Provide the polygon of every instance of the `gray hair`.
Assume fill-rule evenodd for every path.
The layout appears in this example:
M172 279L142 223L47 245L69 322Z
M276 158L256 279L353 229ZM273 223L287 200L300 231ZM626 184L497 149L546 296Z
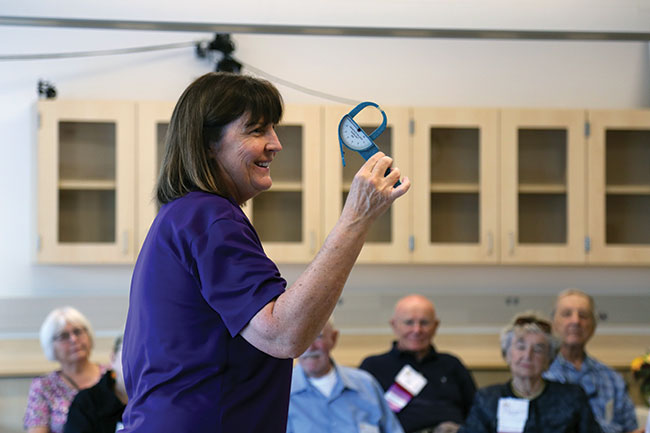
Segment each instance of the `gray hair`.
M92 327L86 317L73 307L68 306L66 307L58 308L51 311L45 319L41 326L39 334L42 349L47 359L51 361L57 361L54 346L54 339L59 332L68 324L83 327L87 332L90 342L90 349L94 344L94 335Z
M551 324L542 314L534 311L526 311L515 315L510 324L501 331L500 338L501 350L503 358L507 360L507 356L515 336L523 334L534 333L538 333L545 336L548 344L548 358L549 364L553 361L559 350L560 346L560 342L556 337L552 335Z
M589 295L583 291L575 288L567 288L559 293L556 298L554 306L551 314L551 318L554 319L556 314L558 301L563 298L569 296L580 296L586 299L588 303L590 309L590 313L594 326L596 326L598 321L598 315L596 314L596 310L595 303L593 297Z

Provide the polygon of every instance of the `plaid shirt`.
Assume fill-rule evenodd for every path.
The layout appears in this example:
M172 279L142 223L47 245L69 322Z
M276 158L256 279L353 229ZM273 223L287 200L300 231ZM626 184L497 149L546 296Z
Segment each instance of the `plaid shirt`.
M604 433L625 433L637 429L636 415L634 406L627 392L627 387L621 375L617 373L610 368L589 356L585 356L581 369L577 369L559 353L548 371L544 374L544 378L562 383L577 383L584 389L588 397L594 415Z

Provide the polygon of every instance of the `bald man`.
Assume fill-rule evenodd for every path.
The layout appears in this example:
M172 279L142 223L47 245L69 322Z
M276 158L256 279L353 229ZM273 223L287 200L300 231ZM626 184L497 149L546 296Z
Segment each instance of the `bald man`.
M434 347L432 341L440 322L436 315L435 307L426 297L419 295L410 295L398 300L390 324L396 337L391 350L384 354L367 357L359 367L369 372L378 380L385 392L385 396L391 408L396 414L406 433L454 433L464 421L471 407L476 389L475 383L469 372L457 358L449 354L438 353Z
M553 328L562 343L559 353L544 376L547 379L563 383L577 383L585 390L595 417L604 433L643 433L643 429L638 429L634 406L628 394L625 382L621 375L587 354L586 345L594 334L596 326L595 308L593 298L584 292L577 289L567 289L558 294L553 312Z

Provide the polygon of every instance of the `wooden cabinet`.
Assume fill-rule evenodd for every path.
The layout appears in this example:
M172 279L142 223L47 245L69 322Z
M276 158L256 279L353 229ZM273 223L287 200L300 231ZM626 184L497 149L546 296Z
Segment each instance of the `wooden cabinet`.
M649 264L650 256L650 111L429 108L383 107L388 119L387 129L375 142L412 181L412 189L374 223L358 261L362 263L485 264ZM132 263L158 210L153 192L164 152L164 138L174 106L173 102L41 101L39 105L38 261L44 263ZM351 107L287 105L277 133L283 147L270 166L274 186L245 204L244 209L259 233L267 254L278 263L309 263L339 217L355 173L364 162L356 152L345 151L346 167L342 167L337 125ZM354 118L369 133L381 123L381 113L369 108Z
M587 255L589 263L602 264L650 264L650 110L624 110L610 111L602 110L588 112L590 130L588 144L589 151L588 226L590 249Z
M39 118L38 141L38 237L37 260L43 263L131 263L135 256L134 210L135 106L130 103L98 101L42 101L38 103Z
M265 249L270 258L279 263L307 263L313 258L320 245L321 210L322 202L320 193L321 165L321 109L316 106L287 105L280 124L276 126L276 132L283 148L281 152L277 153L271 165L272 187L267 191L262 192L247 203L244 209L257 231Z
M324 145L323 202L324 228L323 235L327 235L332 229L339 217L354 176L365 161L357 152L346 149L345 154L346 167L342 166L341 154L338 136L338 126L342 117L350 111L351 107L345 106L326 106L324 118ZM358 259L358 263L404 263L410 261L409 238L411 224L410 217L410 192L395 202L391 208L374 222L368 234L367 239ZM387 125L385 130L375 141L381 151L392 157L395 165L406 175L410 174L411 142L409 131L409 110L404 108L382 107L387 117ZM377 109L367 108L354 117L356 122L369 134L382 122L381 114Z
M501 109L500 138L501 166L501 259L502 263L557 264L585 263L586 188L585 113L581 110L541 110Z
M175 104L170 102L148 102L137 103L138 134L137 163L136 206L138 210L136 230L137 236L137 250L141 248L150 227L159 209L155 195L155 187L165 150L165 137Z
M416 263L496 263L499 258L498 228L497 224L498 208L498 111L494 109L444 109L418 108L413 111L414 132L412 188L413 218L414 247L412 261Z

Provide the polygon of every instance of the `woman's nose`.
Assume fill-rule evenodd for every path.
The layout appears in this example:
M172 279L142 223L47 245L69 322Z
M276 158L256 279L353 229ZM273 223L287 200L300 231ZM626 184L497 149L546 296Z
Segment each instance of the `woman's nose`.
M274 152L278 152L282 150L282 146L275 130L270 128L269 139L267 146L267 150L273 151Z

